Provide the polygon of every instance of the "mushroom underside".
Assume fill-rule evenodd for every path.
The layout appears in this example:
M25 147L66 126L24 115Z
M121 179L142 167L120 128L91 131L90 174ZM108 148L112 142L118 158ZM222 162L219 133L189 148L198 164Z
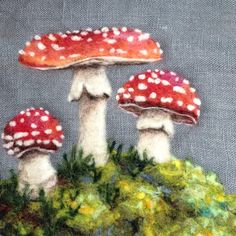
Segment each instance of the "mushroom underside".
M197 123L196 119L190 115L171 110L172 109L164 108L159 106L155 107L142 107L136 104L128 103L124 104L119 104L119 107L129 113L131 113L135 116L139 116L143 111L150 110L158 110L166 112L170 114L173 121L174 122L178 124L182 124L193 125Z

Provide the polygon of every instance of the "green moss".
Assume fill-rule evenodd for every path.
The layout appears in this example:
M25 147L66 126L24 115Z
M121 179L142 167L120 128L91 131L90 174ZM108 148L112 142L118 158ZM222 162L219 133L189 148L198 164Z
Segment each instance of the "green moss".
M187 236L191 235L202 236L236 236L236 195L227 195L217 177L214 173L207 173L199 166L193 165L189 160L174 160L168 163L154 165L145 155L140 158L136 150L132 147L126 153L122 152L122 146L115 147L115 142L109 144L110 159L105 167L95 168L94 162L91 156L84 157L82 151L78 151L74 148L71 153L65 156L59 167L60 184L49 196L45 197L42 191L38 199L30 201L26 190L22 196L17 193L17 176L12 172L11 178L7 180L0 180L0 235L18 235L51 236L56 235L126 236L132 235L139 236Z

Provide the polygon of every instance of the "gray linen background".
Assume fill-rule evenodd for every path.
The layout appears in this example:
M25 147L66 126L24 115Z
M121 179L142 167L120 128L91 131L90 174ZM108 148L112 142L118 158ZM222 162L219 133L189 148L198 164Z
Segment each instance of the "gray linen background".
M66 101L71 83L72 70L48 71L39 71L28 69L18 64L17 59L17 51L24 47L24 43L36 34L80 29L89 27L96 28L104 26L126 26L138 28L150 33L152 37L159 41L164 51L164 60L160 63L149 65L109 67L108 74L113 87L113 95L109 102L107 122L108 128L108 137L126 145L135 144L137 139L137 133L135 127L135 118L119 110L114 97L117 90L131 75L150 68L169 68L184 75L197 88L202 101L202 112L200 123L195 127L177 126L175 137L173 141L173 153L182 158L190 157L197 163L203 166L208 170L212 170L218 173L228 192L236 192L236 47L236 0L118 0L6 0L0 0L0 121L1 132L6 122L23 109L32 106L37 107L42 106L60 119L65 130L66 139L63 147L59 153L53 156L53 162L59 161L62 153L69 150L76 139L77 126L76 121L77 103L70 104ZM9 169L16 168L17 161L0 148L0 172L2 178L7 177Z

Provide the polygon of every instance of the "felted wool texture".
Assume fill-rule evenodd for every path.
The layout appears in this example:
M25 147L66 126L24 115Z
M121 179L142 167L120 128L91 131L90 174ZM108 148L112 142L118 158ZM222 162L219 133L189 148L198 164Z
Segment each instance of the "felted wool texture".
M167 162L171 160L170 145L170 138L174 133L174 127L171 118L170 114L162 111L152 110L147 110L142 112L138 119L137 124L137 128L139 131L139 138L137 146L138 152L142 156L144 152L157 163Z
M108 156L107 152L106 131L106 115L107 97L105 96L97 98L98 97L91 97L87 92L83 92L83 94L79 101L79 128L78 137L79 135L78 143L78 147L82 149L85 156L92 154L96 164L96 166L103 166L107 162Z
M73 73L72 69L45 71L39 71L26 68L17 62L18 50L23 48L26 41L31 39L34 35L53 32L78 30L89 27L96 29L104 26L111 27L124 27L139 28L151 34L151 37L159 42L164 52L162 61L146 65L112 66L107 68L107 74L112 86L113 91L117 91L131 75L150 69L169 69L183 75L197 90L202 102L200 121L196 126L175 125L176 133L171 143L172 151L177 158L190 158L196 163L201 165L207 170L211 170L216 172L225 186L227 192L236 193L236 103L235 94L236 82L235 77L236 69L236 29L236 0L230 0L177 0L118 0L82 0L78 1L66 0L36 0L32 1L24 0L2 0L0 4L0 125L1 132L6 123L20 111L31 106L38 107L44 107L60 120L65 130L65 139L62 147L57 153L53 154L51 159L54 164L61 161L63 152L68 152L77 141L78 127L78 107L77 103L68 103L67 98L71 85ZM108 101L107 114L107 138L114 140L119 144L124 144L126 148L137 143L138 133L136 126L136 118L117 108L117 104L114 93ZM10 168L17 168L17 159L8 156L4 149L0 147L0 174L2 179L8 177Z
M57 182L57 177L55 169L53 168L51 164L49 155L41 152L36 151L34 152L29 152L23 155L24 156L20 159L18 168L19 174L19 181L18 188L20 192L24 192L27 187L29 187L30 195L32 199L37 197L40 190L40 189L44 189L44 190L46 194L50 192L56 184Z

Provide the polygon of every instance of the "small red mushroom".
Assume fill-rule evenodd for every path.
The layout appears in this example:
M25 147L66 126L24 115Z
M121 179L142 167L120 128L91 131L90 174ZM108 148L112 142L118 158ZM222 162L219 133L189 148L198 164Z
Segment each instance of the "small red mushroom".
M19 167L19 183L18 187L20 192L22 192L28 184L30 189L32 198L37 197L39 189L43 188L46 194L56 185L57 179L56 172L50 162L49 152L50 154L58 150L62 145L64 137L62 128L57 119L53 117L50 113L42 108L37 109L33 108L30 108L25 111L22 111L9 122L6 124L2 138L4 142L3 146L9 155L14 155L20 160Z
M189 81L171 71L149 70L147 72L141 73L135 76L131 76L129 81L124 84L122 88L119 89L116 97L119 107L138 116L137 128L140 134L137 149L141 155L145 150L149 156L153 157L156 162L168 162L171 158L169 141L169 137L173 136L174 130L172 121L191 125L196 124L200 115L200 107L201 103L195 89L191 87Z
M75 71L72 86L68 98L69 101L80 100L79 123L78 147L82 147L85 155L93 153L97 166L106 164L107 159L106 128L105 119L107 99L111 94L111 87L105 72L105 66L116 64L131 64L155 62L161 59L162 51L159 44L152 39L148 33L144 33L138 29L129 29L126 27L118 28L114 28L103 27L103 28L94 30L90 29L63 33L52 33L39 36L35 36L31 42L27 42L24 50L20 50L19 62L32 68L43 70L55 69L73 67Z

